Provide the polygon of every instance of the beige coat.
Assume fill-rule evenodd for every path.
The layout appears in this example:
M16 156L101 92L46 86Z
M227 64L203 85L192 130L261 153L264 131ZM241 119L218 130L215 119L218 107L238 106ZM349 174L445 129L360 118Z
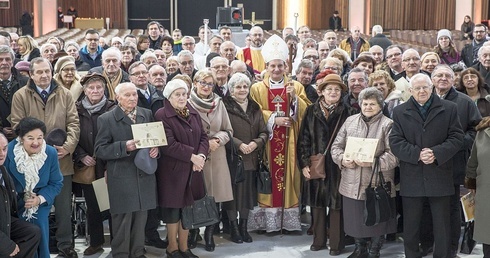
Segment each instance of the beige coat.
M62 146L70 153L60 160L60 168L63 175L65 176L73 174L73 166L72 155L78 143L80 132L80 128L79 119L75 104L72 95L68 89L58 86L53 80L51 84L51 92L45 105L32 80L30 80L26 86L21 88L14 94L12 102L12 110L11 117L12 125L15 129L21 119L28 116L42 120L46 125L47 133L56 128L64 129L67 133L67 139Z
M474 240L481 243L490 244L490 202L489 204L490 195L490 127L478 132L476 136L470 158L468 162L466 174L466 178L476 179L475 213Z
M205 177L205 181L208 194L209 195L214 197L216 202L223 202L233 200L233 195L231 183L231 179L227 161L225 145L230 139L226 131L233 133L233 130L225 107L222 101L220 100L216 108L210 113L201 112L192 101L188 101L198 112L201 118L203 127L209 139L216 138L220 140L220 146L216 151L208 153L208 158L203 169Z
M394 169L398 164L397 159L391 151L389 143L389 136L392 126L392 120L380 113L372 118L369 122L365 122L359 114L348 117L340 129L335 140L331 148L332 159L341 169L341 179L339 189L340 194L349 198L359 200L365 200L365 190L369 184L372 172L372 167L361 167L357 166L352 169L343 167L341 164L348 137L370 138L379 139L375 155L375 157L379 157L380 163L380 168L386 181L391 183L392 189L394 189ZM395 197L397 191L392 191L392 197Z

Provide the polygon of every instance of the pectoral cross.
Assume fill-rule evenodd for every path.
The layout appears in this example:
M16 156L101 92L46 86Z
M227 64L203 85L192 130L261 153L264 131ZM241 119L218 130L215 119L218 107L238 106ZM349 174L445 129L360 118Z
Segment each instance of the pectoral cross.
M282 106L281 103L276 103L275 107L276 109L275 111L277 115L275 116L279 117L283 117L285 116L285 112L281 110Z
M256 20L255 17L255 12L252 12L251 15L251 19L249 20L245 19L244 22L244 24L248 24L252 27L258 24L264 24L264 21L266 20Z

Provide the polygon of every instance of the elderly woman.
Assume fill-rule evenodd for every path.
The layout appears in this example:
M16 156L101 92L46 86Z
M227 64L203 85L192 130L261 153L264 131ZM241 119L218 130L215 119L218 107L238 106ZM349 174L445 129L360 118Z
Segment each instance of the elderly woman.
M172 57L167 57L166 61L166 65L165 67L168 75L174 74L179 68L179 61L177 56L170 56Z
M80 97L83 91L83 89L80 83L80 77L77 72L75 63L75 59L71 56L64 56L59 58L54 67L54 74L53 79L57 82L58 86L62 86L70 90L70 92L74 100L77 101Z
M490 116L490 101L485 98L490 93L490 89L488 85L486 85L482 76L476 69L472 68L468 68L462 72L459 83L462 87L462 92L466 94L475 102L480 113L482 117Z
M90 234L90 240L89 247L84 251L84 255L91 255L103 251L102 246L104 243L104 237L103 216L99 208L94 189L91 182L97 179L104 177L105 162L95 157L95 140L97 133L97 120L99 116L115 107L114 101L109 100L105 97L104 93L106 81L105 77L98 73L94 73L84 77L81 82L83 86L84 97L76 103L81 128L80 139L74 152L73 157L75 168L75 173L73 177L74 188L78 186L83 191L87 207L87 223ZM91 174L89 176L82 174L83 172Z
M73 41L70 41L65 44L65 48L64 49L66 53L67 53L75 59L76 70L80 72L81 71L87 71L91 69L90 65L82 60L81 59L79 54L80 48L80 47L77 43Z
M351 257L380 257L379 253L384 239L383 235L396 232L396 219L392 218L388 221L379 223L373 226L366 226L364 223L365 195L365 190L369 185L373 171L373 162L362 162L355 158L353 159L344 158L344 153L347 143L348 137L370 138L379 140L377 146L374 159L379 159L379 167L386 181L391 183L394 187L394 169L398 163L389 146L389 136L392 126L392 120L383 115L382 111L383 103L383 96L381 92L374 88L370 87L361 91L359 95L359 103L361 107L361 113L349 117L342 126L332 146L331 152L333 161L341 168L342 172L339 189L339 193L343 196L342 201L342 205L344 220L350 222L344 224L344 229L346 234L355 238L355 249ZM395 191L391 191L392 197L395 197ZM395 208L393 205L392 209L394 213ZM367 246L370 240L370 247Z
M50 258L49 245L49 224L48 217L55 198L60 193L63 183L63 177L60 171L57 152L55 148L46 144L44 137L46 133L46 125L41 121L31 117L27 117L20 120L16 130L18 138L9 143L7 159L4 164L13 179L16 191L18 195L17 202L17 212L19 217L40 227L42 235L37 257L44 258Z
M379 90L382 94L384 102L383 106L386 105L383 109L385 115L392 118L393 108L404 102L401 99L401 93L396 87L395 83L389 74L389 73L383 70L377 70L369 76L369 80L368 85L370 87L374 87Z
M229 169L227 164L225 144L230 140L229 135L233 130L225 107L220 97L213 93L213 88L216 83L212 73L208 68L197 72L194 78L194 87L191 92L189 100L190 104L199 114L201 118L203 127L206 132L209 139L209 153L207 153L208 159L204 166L205 183L209 195L214 196L216 203L225 202L233 200L233 194ZM215 245L213 237L214 225L207 226L204 233L205 249L211 252L215 250ZM191 239L193 239L197 231L192 231Z
M425 52L421 57L421 70L423 70L429 73L430 74L432 73L435 67L441 63L440 57L437 53L433 52Z
M480 123L475 128L477 132L470 157L467 165L465 183L465 187L475 194L475 210L474 219L475 223L474 228L473 239L480 243L483 243L483 257L486 258L490 257L490 236L488 233L490 230L490 219L489 221L490 207L488 204L488 200L490 197L490 190L488 187L490 167L490 161L488 157L490 157L490 117L484 117Z
M332 57L327 57L320 62L319 67L320 71L322 72L326 70L330 70L339 75L341 74L343 70L343 66L342 61L339 60L339 59Z
M329 74L322 80L317 89L320 94L319 100L312 105L308 106L302 122L297 145L298 164L301 169L305 180L302 189L302 201L303 205L309 205L311 209L313 224L313 243L310 247L310 251L317 251L326 248L327 238L327 224L331 225L330 226L329 234L330 238L330 256L339 255L344 246L344 233L342 225L343 221L341 211L341 196L338 192L338 188L340 181L340 169L332 160L329 149L332 142L336 137L339 128L351 113L347 106L342 104L342 92L346 92L347 88L342 82L340 76L336 74ZM326 153L325 158L325 167L327 178L323 179L311 179L310 170L311 162L309 157L320 153ZM330 223L327 223L326 210L328 206L329 212Z
M54 64L55 58L55 54L59 52L58 51L56 45L50 43L46 43L42 45L40 49L41 57L48 59L51 64Z
M376 62L371 56L367 55L360 55L352 64L351 68L355 68L357 67L363 69L368 76L374 71L376 64Z
M140 61L141 61L148 67L152 65L157 63L157 58L154 52L155 51L150 50L146 50L145 53L140 56Z
M236 243L247 242L252 242L252 237L248 234L247 227L249 211L253 209L257 204L257 190L255 182L255 172L258 168L258 152L263 149L268 138L268 132L259 105L253 100L249 96L251 82L245 74L237 73L232 76L228 83L230 95L223 98L223 102L227 110L234 133L233 138L233 143L243 159L245 180L243 182L232 184L233 194L233 200L223 204L224 208L227 212L230 223L230 228L231 240ZM240 218L240 223L238 224L237 219L238 213Z
M328 55L328 57L332 57L336 58L342 62L342 69L340 73L341 76L345 76L343 75L348 74L351 68L352 61L349 55L345 50L338 48L331 50Z
M437 39L438 44L435 46L434 50L440 58L440 63L443 63L449 65L455 64L462 60L462 59L452 39L452 35L450 31L446 29L438 30Z
M121 64L121 69L127 73L129 68L135 61L136 50L133 47L125 45L120 48L120 50L122 55Z
M17 42L19 46L19 49L20 59L24 61L29 61L29 62L33 59L37 57L40 57L40 51L37 43L31 36L27 35L25 36L20 36Z
M168 145L160 148L162 156L158 162L157 176L159 204L164 222L167 223L167 236L169 244L166 251L167 257L198 257L190 251L187 243L189 231L181 226L182 210L185 206L192 205L194 199L201 199L204 195L204 184L202 174L209 147L208 138L202 124L200 115L187 101L188 86L181 80L176 79L169 82L164 89L163 94L165 98L164 107L158 110L155 115L155 120L163 122Z

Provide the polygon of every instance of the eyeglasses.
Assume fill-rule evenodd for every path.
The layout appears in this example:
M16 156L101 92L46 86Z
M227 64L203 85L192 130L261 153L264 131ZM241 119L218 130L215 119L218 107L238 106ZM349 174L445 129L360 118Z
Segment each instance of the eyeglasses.
M167 75L164 73L152 73L151 76L153 77L162 76L160 77L164 77Z
M310 55L309 56L305 56L304 59L310 59L317 60L319 57L318 56Z
M331 89L333 88L325 88L323 91L330 93L333 92L337 93L341 92L341 89L337 88Z
M391 59L391 58L400 56L400 55L403 53L399 52L397 53L396 53L386 56L386 59Z
M463 76L463 81L467 81L471 79L471 80L475 80L479 77L477 75L473 74L467 74Z
M413 91L418 92L423 91L427 91L433 88L431 87L433 86L422 86L418 87L412 88Z
M91 41L97 41L100 39L96 38L87 38L84 40Z
M138 71L140 72L136 72L129 74L132 76L138 77L144 75L142 76L146 76L148 73L148 71Z
M181 45L186 46L191 46L195 44L196 43L184 43Z
M434 77L438 78L442 78L444 77L450 79L454 78L453 77L451 74L447 73L436 73L438 74L434 74Z
M416 57L408 57L410 58L406 58L401 61L405 62L409 62L411 61L416 62L420 60L420 58Z
M487 32L483 30L484 31L474 31L475 34L481 34Z
M215 65L217 66L213 66L212 69L219 70L225 70L229 68L229 66L225 65Z
M331 67L327 66L322 69L327 70L337 71L340 70L336 67Z
M203 81L198 81L199 84L204 87L208 87L210 88L214 87L214 83L210 82L210 83Z
M188 66L186 65L192 66L194 62L195 61L192 60L188 61L183 61L179 63L183 66Z
M74 68L66 68L61 70L64 72L69 73L73 73L77 70Z

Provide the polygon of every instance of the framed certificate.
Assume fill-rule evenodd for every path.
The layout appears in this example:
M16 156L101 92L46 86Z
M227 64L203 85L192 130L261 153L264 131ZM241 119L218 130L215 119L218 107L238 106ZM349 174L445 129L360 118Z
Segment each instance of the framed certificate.
M138 149L144 148L148 148L162 146L167 146L167 140L162 122L152 122L150 123L134 124L130 126L132 127L133 139L137 142L136 145Z
M368 162L372 163L374 160L376 150L379 139L351 137L348 137L344 153L344 159L353 160L358 160L362 162Z

